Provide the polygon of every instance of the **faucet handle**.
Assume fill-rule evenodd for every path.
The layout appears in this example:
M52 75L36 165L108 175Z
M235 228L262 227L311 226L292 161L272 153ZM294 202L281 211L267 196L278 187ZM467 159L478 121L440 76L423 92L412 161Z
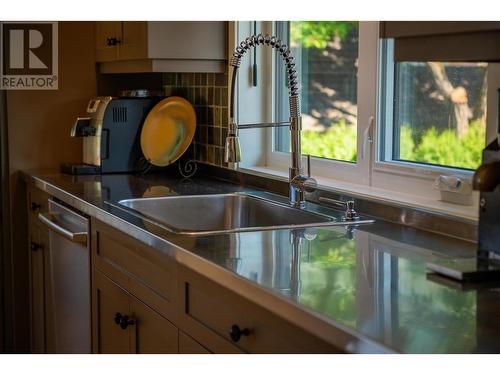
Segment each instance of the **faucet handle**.
M342 219L345 221L355 221L359 220L359 216L355 210L354 205L355 204L353 200L350 200L344 201L331 198L323 197L319 197L319 201L335 205L341 207L345 209L345 213Z

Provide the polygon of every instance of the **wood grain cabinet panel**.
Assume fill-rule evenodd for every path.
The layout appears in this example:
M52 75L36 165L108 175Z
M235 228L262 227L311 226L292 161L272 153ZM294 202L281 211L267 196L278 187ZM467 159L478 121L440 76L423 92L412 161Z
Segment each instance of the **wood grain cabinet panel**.
M118 51L117 44L110 43L110 38L114 38L118 44L121 40L122 36L122 22L118 21L102 21L98 22L95 22L96 48L96 61L115 61L118 57Z
M132 354L167 354L178 353L178 330L172 323L117 285L98 270L93 270L93 352L109 354L121 353Z
M179 267L179 328L186 332L213 352L222 352L229 353L238 352L261 353L326 353L339 352L337 349L305 331L223 287L185 267Z
M149 354L178 353L178 328L171 323L156 312L135 298L131 296L131 313L136 322L135 338L135 342L132 347L133 353L142 354Z
M179 331L179 354L210 354L211 352L195 340L188 335L181 331Z
M100 272L94 270L92 283L93 285L92 297L93 303L92 323L93 329L93 353L116 354L126 354L131 352L131 341L133 337L130 329L120 327L116 320L118 316L130 317L130 303L128 294Z
M45 353L46 349L45 342L45 288L44 255L47 243L42 228L38 226L31 225L29 229L30 274L30 295L31 317L31 353Z
M28 202L28 209L29 225L35 225L39 224L38 215L39 213L48 212L48 201L49 195L42 191L34 187L29 187L27 191L28 197L27 196Z
M95 219L92 218L91 226L92 230L92 258L93 266L148 305L154 309L166 318L175 323L177 314L175 305L177 296L177 263L174 259Z
M47 326L48 320L47 301L48 295L47 274L45 257L49 246L48 232L47 228L40 223L37 216L39 212L46 212L48 208L48 195L37 188L29 187L27 191L28 223L28 241L29 265L30 271L29 278L30 282L29 286L30 304L30 349L32 353L42 353L51 352L47 346L51 344L47 337Z
M127 21L122 23L122 38L121 42L118 46L119 52L118 52L120 60L126 60L143 59L148 58L148 45L147 41L148 35L148 23L139 21Z
M143 22L136 21L114 22L116 21L96 22L96 55L100 73L178 72L225 72L227 63L227 47L228 27L227 22L219 21L155 21Z

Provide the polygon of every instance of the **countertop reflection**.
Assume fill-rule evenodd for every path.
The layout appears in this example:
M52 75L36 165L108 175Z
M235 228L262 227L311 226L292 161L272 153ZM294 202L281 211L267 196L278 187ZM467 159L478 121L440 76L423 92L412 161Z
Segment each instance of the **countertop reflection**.
M249 191L250 189L204 177L187 180L161 175L132 176L128 175L89 176L74 177L52 172L32 171L26 173L27 180L36 182L40 187L50 186L49 193L57 190L123 219L239 276L271 291L296 304L398 351L410 353L467 353L500 351L500 326L497 322L500 311L500 290L495 287L469 288L430 278L424 266L427 261L442 257L469 257L474 255L475 244L378 220L375 224L354 228L336 227L265 231L199 236L183 236L166 231L107 204L124 199L148 196L186 195Z

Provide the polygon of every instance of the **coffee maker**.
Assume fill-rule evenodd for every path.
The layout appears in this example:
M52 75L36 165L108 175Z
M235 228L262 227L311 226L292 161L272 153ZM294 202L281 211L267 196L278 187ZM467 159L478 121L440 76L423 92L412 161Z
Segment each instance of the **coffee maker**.
M99 96L91 99L88 103L85 117L78 117L71 129L70 137L83 137L83 164L61 164L61 172L75 175L88 174L137 172L144 168L142 153L140 149L140 134L144 120L152 107L159 101L160 97L123 97Z

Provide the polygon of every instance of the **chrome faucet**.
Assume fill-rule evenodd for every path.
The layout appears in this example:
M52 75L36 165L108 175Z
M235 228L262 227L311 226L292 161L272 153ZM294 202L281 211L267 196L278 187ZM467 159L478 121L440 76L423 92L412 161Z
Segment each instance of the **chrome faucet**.
M302 175L301 158L301 118L298 79L293 56L292 56L288 46L275 36L259 34L246 38L235 50L228 64L232 67L230 100L229 107L229 125L228 134L225 144L225 162L230 163L236 163L241 161L241 154L238 133L238 129L262 128L270 127L289 126L291 139L291 164L289 168L289 199L291 207L300 208L305 208L305 192L314 190L317 185L316 180L308 176ZM251 48L260 45L266 45L275 48L285 62L289 86L289 101L290 113L289 122L261 123L237 125L234 113L235 83L242 56Z

